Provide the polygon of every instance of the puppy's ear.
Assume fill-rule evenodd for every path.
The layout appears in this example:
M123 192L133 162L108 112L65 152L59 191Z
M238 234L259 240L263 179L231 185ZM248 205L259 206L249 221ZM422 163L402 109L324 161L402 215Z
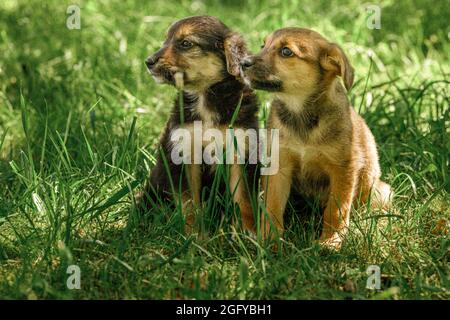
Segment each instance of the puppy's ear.
M228 73L238 78L240 77L240 62L244 57L248 55L248 51L247 51L245 42L242 37L238 34L234 33L230 33L224 40L223 47L226 59Z
M354 76L354 70L346 56L343 51L338 45L334 44L330 44L328 48L325 51L321 58L320 63L323 69L334 73L342 78L346 89L350 90L353 84Z

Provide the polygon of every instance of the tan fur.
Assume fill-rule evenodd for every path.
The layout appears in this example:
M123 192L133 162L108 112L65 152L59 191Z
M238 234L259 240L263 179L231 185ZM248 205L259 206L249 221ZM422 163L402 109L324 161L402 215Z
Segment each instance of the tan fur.
M215 55L209 53L205 56L200 56L194 49L193 52L190 52L183 57L184 63L186 67L184 71L186 78L190 80L191 85L186 85L186 90L193 90L202 92L212 83L219 82L222 78L222 70L223 68L221 60Z
M172 47L169 46L168 48L160 59L160 63L170 66L172 67L169 68L175 72L182 71L186 79L186 84L185 89L194 92L202 92L212 83L220 81L223 77L223 66L221 60L216 55L209 53L205 56L200 51L200 49L196 48L182 55L176 55Z
M188 23L184 23L186 24L181 24L177 29L175 33L176 37L183 38L190 36L192 36L195 30L194 29L193 25ZM170 26L168 30L170 30L176 23L176 22ZM166 32L166 37L167 39L168 35Z
M199 98L198 103L196 109L193 111L200 117L207 127L212 127L214 123L217 119L217 114L208 109L205 103L206 98L205 100L204 94L200 94L198 100Z
M234 33L225 40L223 45L225 50L225 54L227 59L227 68L228 72L236 77L240 77L240 57L245 56L247 51L245 43L240 35L236 33Z
M254 232L254 221L253 212L248 195L248 191L243 180L243 176L242 167L238 164L235 163L230 166L230 173L229 182L230 190L233 195L233 199L234 203L238 205L240 210L243 229Z
M182 207L183 213L186 219L185 230L188 234L192 232L196 224L196 213L200 208L201 173L201 169L200 165L196 164L191 164L186 166L187 173L187 177L190 190L190 195L187 191L183 194L182 199L183 202Z
M344 91L337 76L342 78L346 88L350 90L353 80L353 69L343 51L336 45L330 43L317 33L306 29L288 28L276 32L268 38L262 52L256 56L259 60L244 73L250 82L257 80L278 81L282 82L282 88L273 94L291 112L306 117L311 113L317 114L319 121L303 136L299 135L296 130L286 125L279 117L276 103L272 108L269 118L269 129L275 128L280 130L280 170L276 175L262 178L265 202L267 211L262 218L261 232L264 237L269 237L270 225L274 226L279 233L283 232L283 216L292 183L296 184L303 193L319 197L325 206L323 217L323 228L319 243L332 248L339 248L349 224L351 206L359 199L365 204L372 195L372 206L387 208L392 194L390 186L379 179L381 174L375 140L364 121L349 104ZM291 57L283 57L279 51L286 46L295 54Z

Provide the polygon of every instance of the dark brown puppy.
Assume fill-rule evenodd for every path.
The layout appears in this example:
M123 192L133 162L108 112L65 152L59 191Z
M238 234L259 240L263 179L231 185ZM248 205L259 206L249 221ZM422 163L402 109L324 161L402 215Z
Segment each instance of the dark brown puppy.
M160 152L148 182L140 196L139 207L145 209L158 204L157 198L176 201L182 199L188 232L195 223L195 211L200 207L202 187L210 186L214 173L215 165L195 164L177 164L172 161L171 156L174 146L171 136L174 130L181 128L186 129L194 136L194 121L202 121L202 129L214 128L224 132L230 124L234 113L242 97L241 105L233 126L234 128L251 129L257 130L258 126L256 114L258 107L257 99L251 89L240 81L240 60L247 54L244 42L240 36L232 31L215 17L205 16L196 16L183 19L171 25L162 48L146 60L146 65L156 81L176 86L181 90L183 105L180 111L180 96L177 97L159 144ZM239 204L244 228L253 230L253 214L249 199L249 191L244 183L242 166L233 163L230 170L229 186L235 202ZM256 180L256 165L246 167L247 181L251 182ZM170 173L170 177L163 162L167 161ZM178 192L181 181L181 194Z
M353 69L341 48L335 44L329 42L316 32L307 29L295 28L285 28L275 32L267 38L261 52L254 56L244 59L242 63L246 80L254 88L273 92L274 98L269 118L269 128L279 129L280 145L280 168L277 174L262 178L262 182L267 212L261 219L261 233L267 237L271 226L275 226L279 232L283 232L283 215L293 181L301 192L307 195L319 197L325 208L323 219L324 224L320 241L323 245L338 249L348 226L351 206L359 199L364 204L372 194L371 205L385 208L389 203L391 193L390 186L380 180L381 174L375 140L363 119L354 111L348 100L344 89L337 77L341 77L347 90L351 88L354 76Z

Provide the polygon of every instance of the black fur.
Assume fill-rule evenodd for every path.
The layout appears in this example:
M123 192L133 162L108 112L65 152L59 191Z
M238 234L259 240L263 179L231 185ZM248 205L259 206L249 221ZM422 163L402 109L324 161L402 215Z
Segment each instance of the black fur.
M309 135L312 130L317 127L319 123L320 117L318 110L315 110L313 106L309 107L307 103L304 106L302 110L295 111L291 111L282 101L278 100L274 100L272 106L277 114L279 119L282 123L285 126L294 132L298 134L303 141L307 141Z

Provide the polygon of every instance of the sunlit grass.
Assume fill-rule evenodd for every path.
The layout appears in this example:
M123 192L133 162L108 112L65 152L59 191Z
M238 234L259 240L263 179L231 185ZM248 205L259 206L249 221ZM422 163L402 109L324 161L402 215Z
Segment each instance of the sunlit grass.
M400 2L381 1L382 22L380 31L366 28L367 13L360 2L298 1L207 1L156 1L81 1L81 30L66 29L66 5L58 1L7 1L0 4L0 298L275 298L279 299L344 298L448 298L449 256L449 115L448 83L449 65L448 13L438 4L431 6L425 1ZM175 98L176 89L156 85L146 71L143 62L163 41L166 28L176 19L195 14L209 14L217 16L247 39L252 50L257 52L265 35L282 26L301 26L315 29L344 48L356 71L356 83L349 96L354 106L363 116L377 139L384 179L397 191L394 206L388 213L359 209L353 212L349 235L340 253L324 253L314 243L320 228L320 214L313 204L301 207L292 206L287 218L288 229L278 253L231 228L230 192L205 194L204 231L200 236L185 237L181 213L167 204L155 210L143 224L132 214L133 190L146 178L154 163L157 142ZM380 265L382 273L382 291L377 293L366 289L366 268L373 264ZM81 267L81 290L68 290L66 269L72 263ZM268 96L259 92L262 105L267 106Z

